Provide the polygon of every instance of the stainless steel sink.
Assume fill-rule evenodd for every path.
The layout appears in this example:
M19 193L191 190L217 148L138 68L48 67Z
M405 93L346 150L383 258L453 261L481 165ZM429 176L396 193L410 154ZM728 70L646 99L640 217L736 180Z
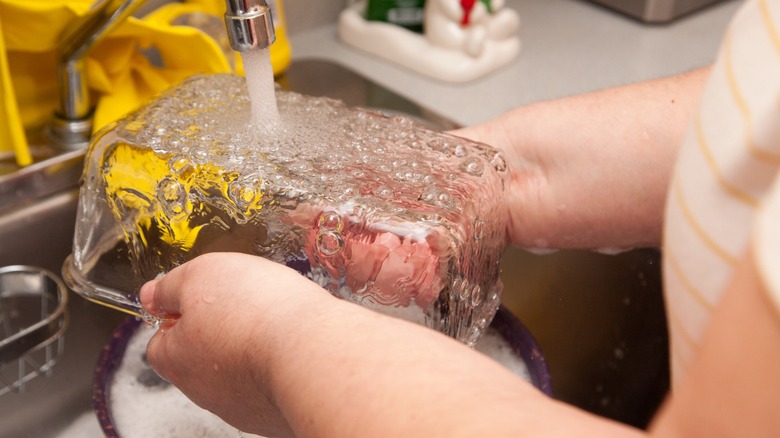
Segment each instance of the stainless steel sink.
M566 251L546 256L536 256L510 248L504 260L505 304L534 334L544 353L552 374L554 396L589 411L640 427L644 427L668 388L667 342L662 299L660 294L659 253L651 249L634 250L614 257L587 252ZM38 266L58 273L71 248L83 152L73 152L44 160L28 168L0 175L0 266L23 264ZM92 410L91 388L92 376L100 351L125 315L89 302L72 293L68 305L70 324L66 332L64 353L49 376L41 376L27 383L23 392L0 396L0 437L53 437L78 417ZM307 94L339 98L350 104L409 114L441 129L452 129L455 124L340 66L324 61L296 61L278 83L284 88Z

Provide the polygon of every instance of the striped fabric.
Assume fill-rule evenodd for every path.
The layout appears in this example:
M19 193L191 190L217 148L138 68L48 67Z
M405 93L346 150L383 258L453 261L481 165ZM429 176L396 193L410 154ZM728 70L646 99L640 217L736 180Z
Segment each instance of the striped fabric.
M747 0L733 19L726 34L703 97L699 111L692 123L679 156L667 203L664 236L664 281L669 325L673 386L678 385L691 363L706 325L725 288L735 266L743 256L751 235L763 242L773 231L771 226L759 227L759 232L751 231L758 212L762 210L762 223L774 223L780 228L778 209L762 205L772 198L772 204L780 203L780 192L770 196L780 168L780 0ZM775 265L775 271L780 271L780 247L760 253L759 266ZM780 293L778 284L773 284L774 293ZM767 259L774 252L774 261Z

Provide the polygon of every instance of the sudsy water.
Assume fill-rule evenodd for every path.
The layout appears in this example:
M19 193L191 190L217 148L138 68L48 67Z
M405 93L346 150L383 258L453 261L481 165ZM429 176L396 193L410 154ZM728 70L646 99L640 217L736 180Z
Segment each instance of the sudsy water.
M149 326L141 325L130 337L127 347L111 380L110 397L110 412L114 428L121 436L132 437L155 437L159 438L198 437L208 438L215 437L258 437L247 433L240 433L234 428L225 423L217 416L197 406L175 387L154 376L154 372L144 359L147 344L155 330ZM497 332L489 329L476 345L476 350L493 359L524 380L531 382L529 370L524 361L512 352L512 346Z

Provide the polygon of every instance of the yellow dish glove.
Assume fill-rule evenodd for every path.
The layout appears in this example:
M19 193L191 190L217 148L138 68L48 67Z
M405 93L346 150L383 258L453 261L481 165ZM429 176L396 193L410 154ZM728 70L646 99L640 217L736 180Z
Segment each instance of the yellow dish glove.
M130 17L91 50L86 60L88 84L95 103L94 130L99 129L138 107L161 91L193 74L230 72L231 68L224 49L209 35L194 27L171 24L180 16L196 12L211 15L221 20L224 7L223 0L193 0L185 3L167 4L142 19ZM56 63L58 41L66 27L87 13L94 0L0 0L0 75L3 107L0 112L0 151L15 150L18 165L29 164L30 158L23 130L40 128L51 118L58 101Z
M3 32L2 19L2 15L0 15L0 123L0 154L5 151L9 150L15 153L17 164L21 166L26 166L32 162L32 158L30 154L21 119L16 103L16 96L10 76L7 56L4 41L2 37Z

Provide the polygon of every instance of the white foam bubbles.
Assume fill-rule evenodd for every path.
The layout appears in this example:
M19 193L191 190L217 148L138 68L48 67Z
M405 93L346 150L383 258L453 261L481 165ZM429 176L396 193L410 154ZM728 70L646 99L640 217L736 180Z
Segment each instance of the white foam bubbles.
M144 436L161 438L172 437L238 437L238 431L215 415L197 406L175 387L162 381L155 385L150 385L149 373L153 372L143 358L149 340L156 330L146 325L140 325L129 341L120 366L116 369L110 393L110 410L115 428L122 437L140 437ZM256 435L242 434L246 437L256 437Z
M148 375L151 369L144 359L146 347L156 329L142 324L131 336L120 365L115 371L111 390L110 410L115 430L122 436L131 437L152 436L158 438L198 437L202 438L245 437L262 437L238 431L215 415L197 406L175 387L166 383L155 385L144 385L139 380L139 376ZM531 382L529 369L523 360L514 353L509 342L493 329L489 328L477 344L475 349L493 359L524 380Z

